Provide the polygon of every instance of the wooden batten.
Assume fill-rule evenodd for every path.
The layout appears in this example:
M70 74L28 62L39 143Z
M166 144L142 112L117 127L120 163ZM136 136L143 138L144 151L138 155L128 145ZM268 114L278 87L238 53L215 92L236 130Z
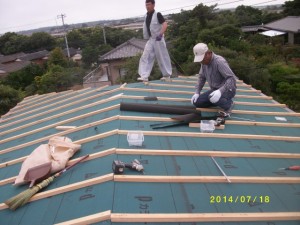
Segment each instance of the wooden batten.
M149 183L147 182L162 183L227 183L226 177L222 176L152 176L146 175L142 176L138 175L114 175L114 182L144 182ZM228 176L228 177L232 183L251 183L262 184L260 183L267 184L284 184L282 183L291 184L300 184L300 177L263 177L241 176Z
M55 224L56 225L83 225L95 223L104 221L109 220L114 223L180 223L178 222L185 223L208 222L251 222L274 221L296 221L300 220L300 212L258 212L250 213L246 212L236 213L113 213L109 210L106 211L79 218Z
M111 222L130 223L138 223L136 222L145 223L160 223L197 222L243 222L274 221L300 221L300 212L263 212L253 213L243 212L241 213L178 213L172 214L168 213L152 214L146 214L134 213L130 214L114 213L111 214Z
M270 112L260 111L236 110L232 110L232 113L238 114L242 114L259 115L276 116L300 116L300 113L288 112ZM199 110L203 112L217 112L220 110L216 108L196 108Z
M110 210L102 212L87 216L72 220L66 221L61 223L53 224L56 225L83 225L92 224L108 220L112 219L111 218L111 211Z
M300 127L300 123L276 123L264 122L244 121L232 120L228 119L230 120L226 120L225 124L228 125L234 125L251 126L265 126L282 127L295 128ZM194 128L199 127L199 123L190 123L189 126Z

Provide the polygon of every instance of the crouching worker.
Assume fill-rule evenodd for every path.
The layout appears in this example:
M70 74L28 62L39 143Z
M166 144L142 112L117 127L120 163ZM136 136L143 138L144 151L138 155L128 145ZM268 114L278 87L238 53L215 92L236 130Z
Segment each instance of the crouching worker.
M198 107L206 108L213 106L218 106L223 109L224 117L229 117L234 104L233 99L236 93L236 77L230 68L227 62L223 57L216 54L209 50L206 44L202 43L198 43L198 44L194 46L193 50L195 57L193 62L200 62L201 65L198 82L196 86L195 94L191 97L191 103ZM206 81L207 81L210 88L211 89L201 94L200 93Z

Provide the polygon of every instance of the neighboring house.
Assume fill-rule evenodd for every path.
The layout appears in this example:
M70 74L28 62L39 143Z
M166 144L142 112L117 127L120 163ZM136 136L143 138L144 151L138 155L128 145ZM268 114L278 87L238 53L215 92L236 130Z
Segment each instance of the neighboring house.
M1 64L0 62L0 78L5 77L10 73L15 72L22 69L31 64L31 62L29 61L15 61L11 63Z
M6 76L10 73L15 72L24 68L32 63L38 64L41 65L47 61L49 53L47 50L37 52L31 53L26 54L22 52L5 56L0 56L0 77L4 77Z
M48 59L49 53L49 51L45 50L41 50L43 51L40 51L32 53L27 54L20 57L17 57L19 58L15 61L30 61L37 64L41 65L45 63Z
M9 55L1 55L0 58L0 78L3 77L7 76L9 73L17 71L25 67L31 63L29 62L16 62L16 61L18 58L19 57L26 55L25 53L21 52L19 53L17 53Z
M242 32L247 33L251 32L252 34L258 33L271 37L279 35L287 35L288 44L300 44L300 16L289 16L282 19L277 20L264 25L259 25L245 26L241 27Z
M102 86L101 82L108 82L113 85L117 83L118 78L126 75L126 70L122 66L127 58L133 57L139 55L137 54L142 54L147 40L132 38L114 49L103 55L99 57L100 64L99 69L96 73L91 73L87 75L84 79L84 86L87 87L91 86L95 87L98 86Z
M286 32L288 35L288 44L300 44L300 16L289 16L282 19L277 20L267 24L263 26L268 29L277 31Z
M241 27L242 32L247 33L251 32L251 33L255 34L255 33L268 30L269 29L264 28L264 26L262 25L254 25L250 26L245 26Z
M82 58L82 51L80 49L76 49L71 47L70 49L69 47L69 51L70 57L72 60L72 61L80 63ZM66 48L63 51L64 55L68 58L68 52Z

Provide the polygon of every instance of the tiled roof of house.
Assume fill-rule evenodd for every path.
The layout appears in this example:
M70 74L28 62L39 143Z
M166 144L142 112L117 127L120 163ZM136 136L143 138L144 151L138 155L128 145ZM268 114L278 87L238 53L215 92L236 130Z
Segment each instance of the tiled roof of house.
M264 25L266 28L275 30L287 32L300 33L300 16L289 16L284 18Z
M5 64L1 64L0 62L0 70L9 73L17 71L29 65L30 65L31 62L29 61L16 61L9 63Z
M26 61L30 61L38 59L42 59L48 56L49 55L49 51L45 50L41 50L43 51L33 52L35 53L29 53L22 56L18 57L19 60Z
M0 56L0 63L8 63L14 61L19 57L27 55L25 53L21 52L22 53L17 53L13 54Z
M299 171L278 169L299 164L300 154L300 114L290 111L284 104L280 104L239 80L232 117L227 119L224 126L220 126L211 133L200 133L199 123L192 123L181 126L152 129L154 124L163 124L176 123L171 114L125 111L120 109L120 105L132 103L140 110L140 104L157 104L165 106L191 107L190 99L195 90L196 76L172 78L172 82L154 81L147 83L136 83L102 87L32 96L25 99L0 119L0 211L1 223L8 225L89 224L161 224L266 225L299 225L300 217L300 180ZM57 135L70 137L75 143L81 144L81 150L73 156L72 162L82 156L90 154L88 159L69 170L32 198L28 204L14 211L8 209L4 201L29 187L14 187L12 183L26 157L37 147L48 142L49 138ZM112 170L112 161L118 160L128 163L137 158L144 166L144 174L127 169L120 175L113 175ZM142 131L144 136L143 146L128 146L127 133L137 130ZM216 115L218 108L195 109L204 116Z
M142 53L146 44L147 40L133 38L128 41L124 43L107 53L103 55L99 58L100 61L104 61L111 60L126 58L132 57Z

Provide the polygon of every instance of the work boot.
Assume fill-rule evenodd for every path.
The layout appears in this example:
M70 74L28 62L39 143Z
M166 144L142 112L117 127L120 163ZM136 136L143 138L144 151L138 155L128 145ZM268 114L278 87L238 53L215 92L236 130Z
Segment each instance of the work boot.
M162 81L171 82L171 76L163 76L160 80Z
M144 78L140 77L136 79L139 81L146 82L148 82L148 78Z
M223 111L223 114L225 118L230 117L230 116L232 112L232 110L234 106L234 101L232 101L231 105L228 110Z

